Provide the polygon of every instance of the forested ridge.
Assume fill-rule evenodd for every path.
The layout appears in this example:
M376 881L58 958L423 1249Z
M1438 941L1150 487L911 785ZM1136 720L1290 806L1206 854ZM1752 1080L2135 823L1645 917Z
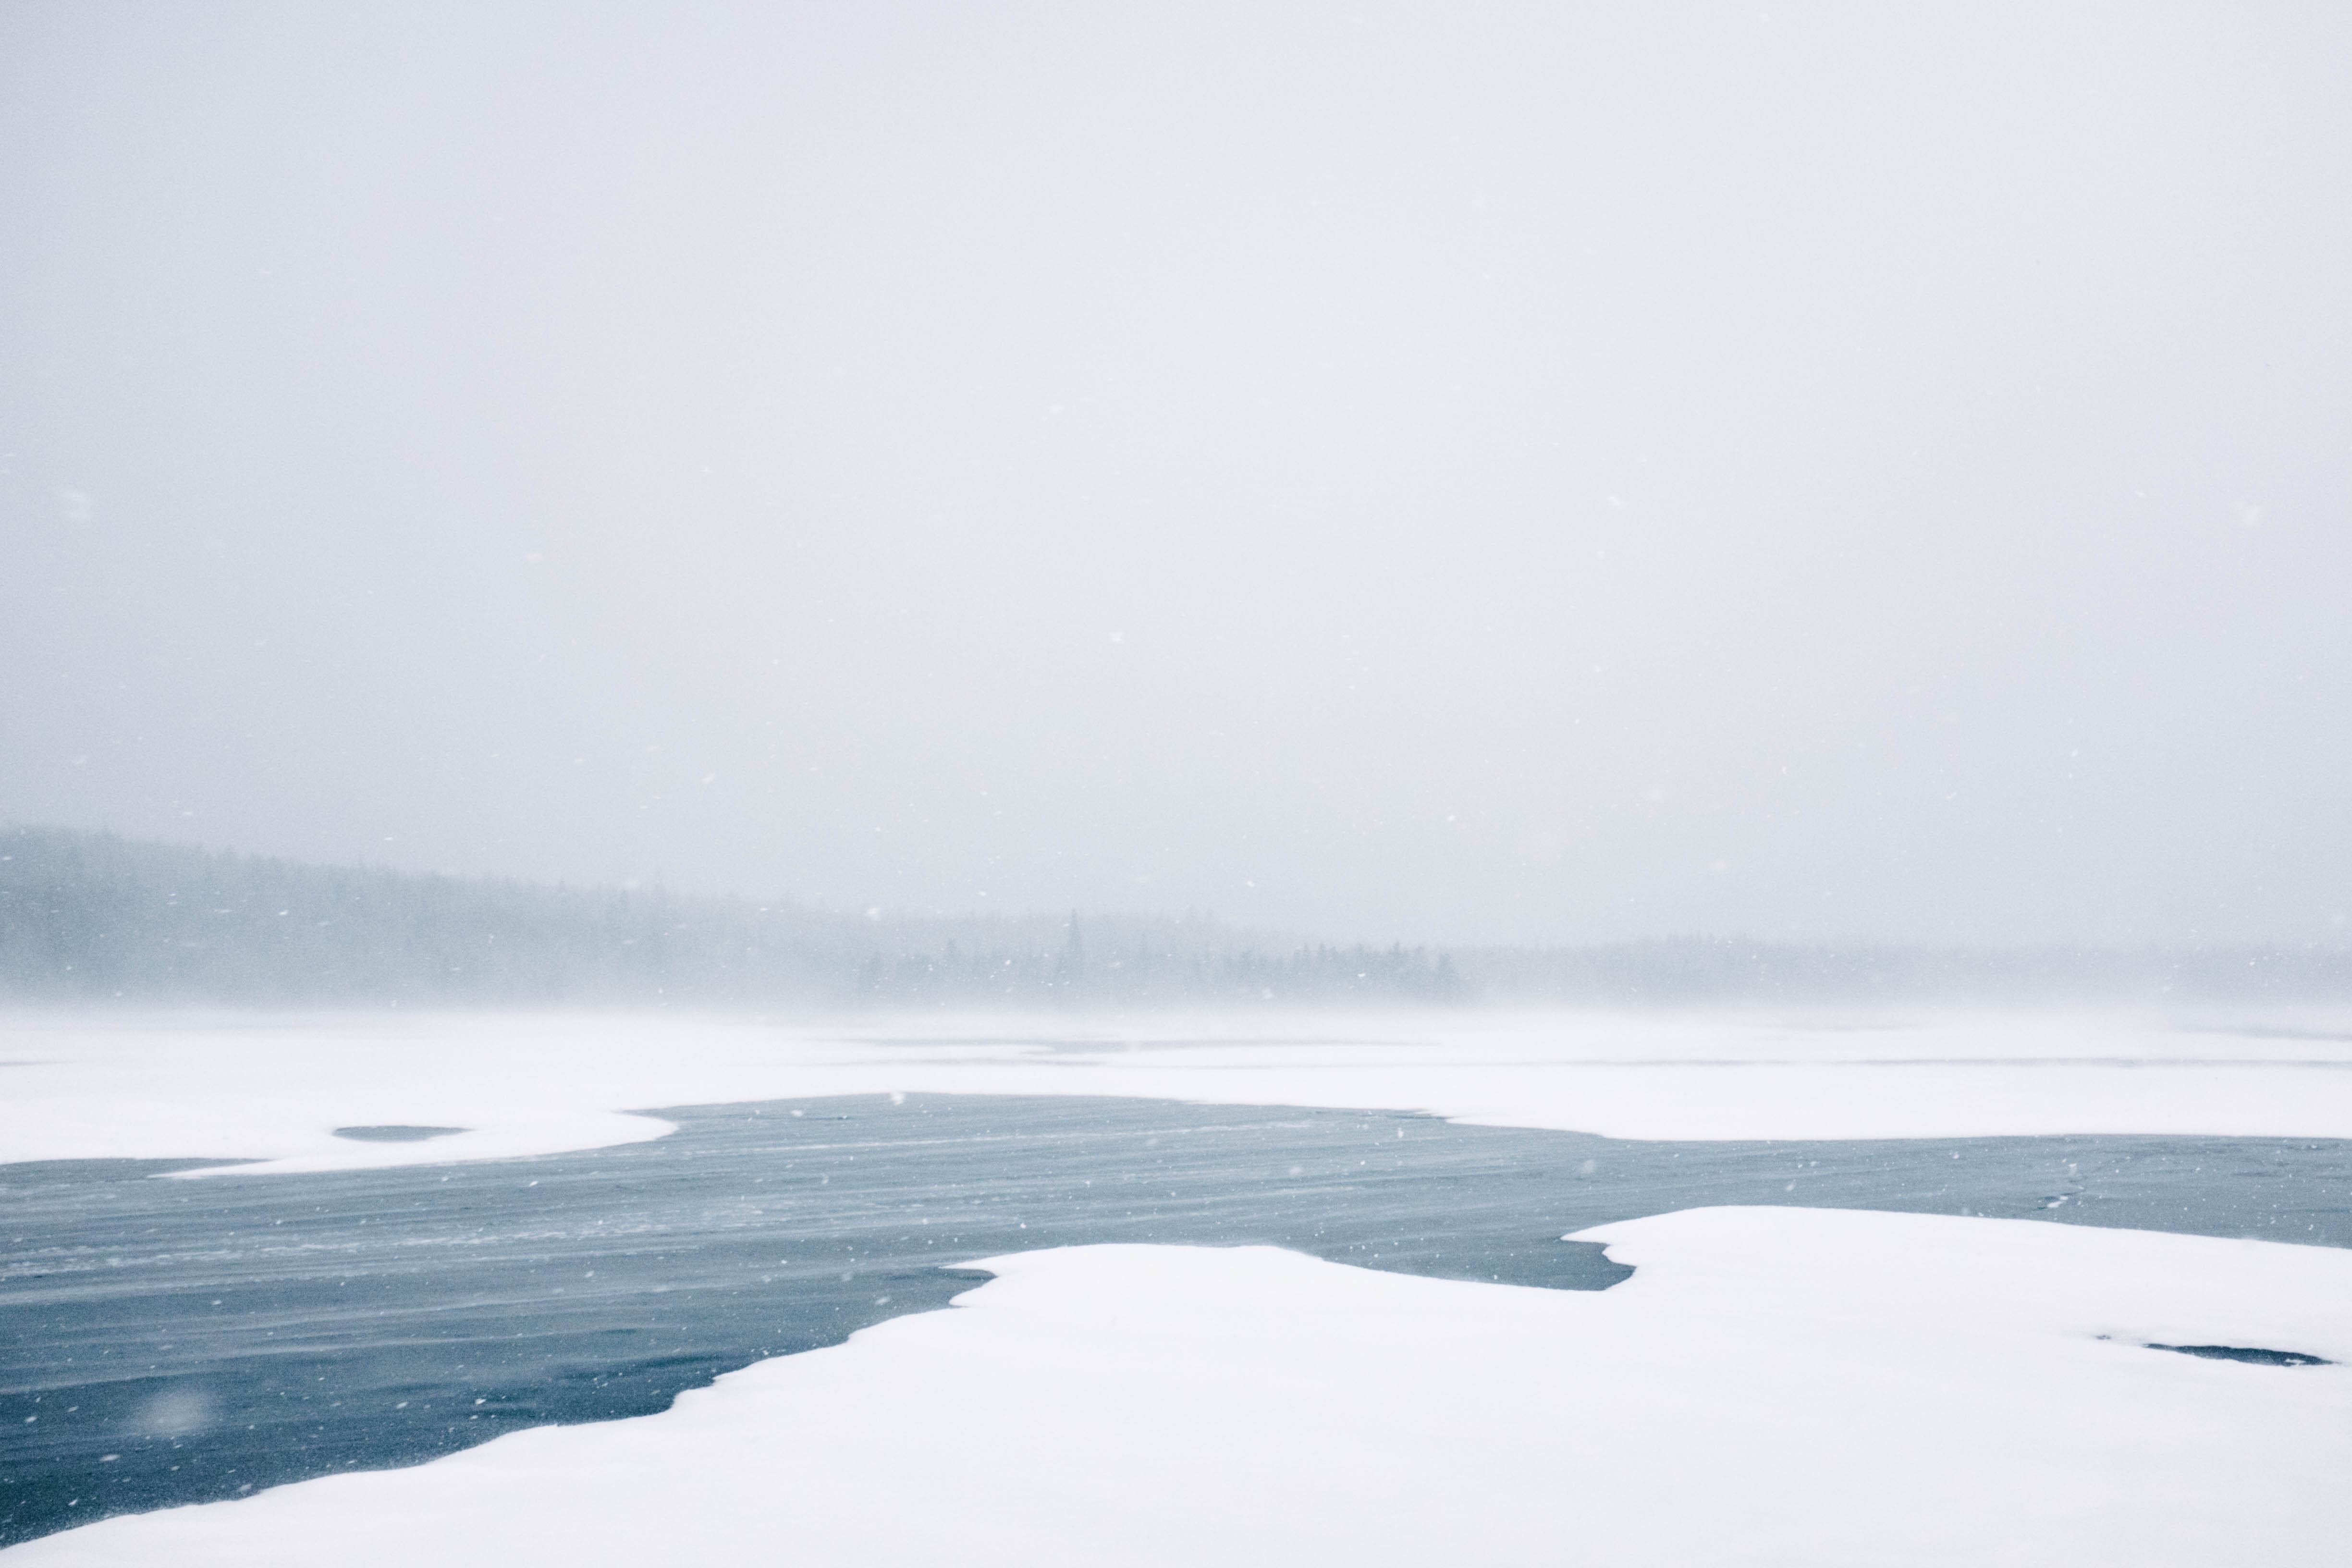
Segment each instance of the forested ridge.
M1290 943L1202 921L1097 917L924 920L832 913L786 902L677 895L659 889L586 889L309 864L26 826L0 832L0 991L20 999L141 1001L678 1004L1029 1001L1171 1002L1455 998L1462 988L1446 958L1425 950Z
M0 995L19 1002L630 1005L850 1005L1575 1004L1628 1005L1730 1003L2352 1000L2352 952L2340 947L1940 949L1871 944L1809 945L1696 937L1575 947L1434 947L1304 942L1203 920L1087 914L1056 918L870 918L794 904L314 865L31 826L0 830Z

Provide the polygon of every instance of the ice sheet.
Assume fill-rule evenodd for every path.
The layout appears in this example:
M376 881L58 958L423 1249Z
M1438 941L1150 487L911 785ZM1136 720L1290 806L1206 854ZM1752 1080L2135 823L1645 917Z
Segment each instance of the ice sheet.
M2170 1355L2143 1343L2246 1343L2352 1359L2352 1253L2005 1221L1825 1211L1709 1208L1596 1230L1638 1273L1609 1293L1553 1292L1370 1273L1266 1248L1087 1247L1010 1257L954 1310L891 1321L836 1348L760 1363L644 1420L528 1432L421 1468L310 1481L244 1500L111 1520L7 1552L10 1568L172 1562L177 1568L759 1561L848 1564L1260 1563L2055 1564L2337 1563L2352 1519L2352 1368L2271 1368Z

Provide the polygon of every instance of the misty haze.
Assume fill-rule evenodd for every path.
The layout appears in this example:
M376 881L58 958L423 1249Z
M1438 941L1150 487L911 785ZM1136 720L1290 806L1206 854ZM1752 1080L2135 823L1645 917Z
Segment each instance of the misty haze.
M0 1561L16 1563L2335 1563L2352 1518L2352 11L2286 1L1971 7L684 3L147 6L25 0L0 12Z

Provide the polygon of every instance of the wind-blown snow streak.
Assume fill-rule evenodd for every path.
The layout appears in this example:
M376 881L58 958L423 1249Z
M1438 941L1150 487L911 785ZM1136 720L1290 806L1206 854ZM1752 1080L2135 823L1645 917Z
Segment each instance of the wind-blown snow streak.
M2058 1564L2335 1563L2352 1521L2352 1369L2257 1367L2162 1353L2146 1342L2260 1344L2352 1359L2352 1254L2328 1249L1998 1221L1830 1211L1708 1208L1591 1231L1639 1272L1599 1295L1477 1285L1365 1272L1267 1248L1086 1247L1004 1258L957 1309L888 1321L836 1348L760 1363L644 1420L526 1432L417 1468L325 1479L231 1502L116 1519L16 1548L9 1568L169 1562L182 1568L349 1564L777 1561L849 1564L1255 1563Z

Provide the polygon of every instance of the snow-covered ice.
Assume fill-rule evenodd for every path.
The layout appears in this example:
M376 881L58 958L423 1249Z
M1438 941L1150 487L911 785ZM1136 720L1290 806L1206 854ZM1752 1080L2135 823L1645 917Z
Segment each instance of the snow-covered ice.
M2031 1013L1853 1019L1680 1013L1507 1015L1433 1012L1353 1016L1294 1012L1251 1018L941 1017L781 1024L724 1017L511 1015L218 1018L17 1015L0 1018L0 1160L215 1156L269 1161L276 1171L373 1167L591 1148L661 1135L666 1124L628 1112L661 1106L871 1092L1134 1095L1211 1102L1423 1110L1464 1121L1646 1139L1933 1137L2078 1132L2352 1137L2352 1028L2344 1018L2180 1026L2097 1014ZM333 1136L335 1127L390 1123L467 1128L423 1143L361 1142Z
M1367 1272L1265 1248L1091 1247L1011 1256L955 1310L893 1320L835 1348L757 1363L641 1420L529 1431L417 1468L309 1481L241 1500L110 1520L11 1550L8 1564L567 1562L1697 1563L2337 1563L2352 1527L2352 1365L2288 1368L2193 1359L2147 1344L2242 1344L2352 1361L2352 1252L1988 1219L1748 1207L1663 1215L1589 1232L1638 1272L1606 1293L1550 1292ZM2060 1013L1856 1020L1695 1015L1431 1015L759 1022L749 1019L529 1016L310 1018L16 1016L0 1022L0 1161L119 1156L261 1158L247 1173L435 1163L601 1146L663 1133L641 1108L872 1092L1134 1095L1215 1102L1423 1110L1467 1121L1650 1138L1824 1138L2085 1132L2352 1137L2352 1034L2340 1019L2164 1021ZM425 1142L354 1142L333 1129L382 1123L467 1128Z
M2285 1369L2204 1361L2143 1348L2145 1342L2257 1343L2352 1360L2352 1255L2337 1250L1982 1219L1748 1208L1692 1210L1595 1230L1636 1276L1597 1295L1485 1286L1357 1270L1267 1248L1087 1247L1008 1257L953 1310L890 1321L836 1348L755 1364L654 1418L525 1432L416 1468L311 1480L242 1500L114 1519L16 1548L10 1568L169 1562L178 1567L763 1562L849 1564L1262 1563L2052 1564L2339 1563L2352 1522L2352 1367Z

